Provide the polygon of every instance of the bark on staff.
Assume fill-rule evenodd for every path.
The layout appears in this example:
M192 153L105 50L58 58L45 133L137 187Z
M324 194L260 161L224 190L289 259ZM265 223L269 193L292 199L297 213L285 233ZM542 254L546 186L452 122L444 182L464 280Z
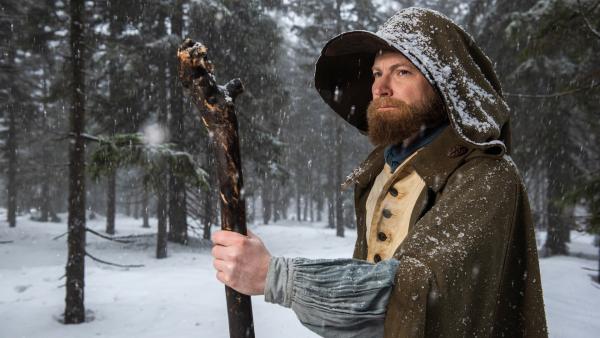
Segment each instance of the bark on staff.
M211 135L215 146L220 190L222 229L236 232L246 235L245 201L242 195L243 180L242 175L237 121L234 102L235 98L243 92L243 85L239 79L233 79L224 86L218 86L213 73L214 68L207 56L207 49L204 45L187 38L178 49L179 75L185 94L189 96L201 114L201 119ZM254 331L250 297L242 294L226 286L226 293L228 309L230 337L234 338L249 337L254 337Z

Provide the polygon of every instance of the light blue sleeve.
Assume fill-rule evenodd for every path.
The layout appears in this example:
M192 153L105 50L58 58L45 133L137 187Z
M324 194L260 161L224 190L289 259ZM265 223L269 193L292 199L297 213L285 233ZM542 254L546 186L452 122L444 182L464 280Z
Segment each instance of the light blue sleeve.
M265 301L292 308L303 325L322 336L341 338L359 337L364 338L375 337L379 338L383 336L383 326L386 309L393 284L398 263L394 258L376 264L354 259L316 259L273 257L270 262L265 289Z

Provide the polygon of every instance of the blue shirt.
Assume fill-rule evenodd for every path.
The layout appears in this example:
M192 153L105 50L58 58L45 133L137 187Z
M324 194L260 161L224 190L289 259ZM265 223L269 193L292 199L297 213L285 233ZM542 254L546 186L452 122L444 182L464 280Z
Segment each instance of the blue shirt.
M385 162L391 167L393 173L399 165L407 158L417 150L433 141L437 135L438 135L449 125L445 123L436 127L426 129L420 133L419 137L407 147L405 147L401 144L391 145L385 148L384 153Z

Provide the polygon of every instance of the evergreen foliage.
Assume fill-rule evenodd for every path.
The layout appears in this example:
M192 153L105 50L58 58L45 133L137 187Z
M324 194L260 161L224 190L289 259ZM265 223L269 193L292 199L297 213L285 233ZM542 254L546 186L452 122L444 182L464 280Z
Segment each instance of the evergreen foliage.
M89 170L92 177L96 179L109 174L116 169L129 166L136 166L144 170L143 182L156 191L160 186L157 182L164 180L166 173L164 169L174 167L178 170L169 173L182 178L193 187L208 189L207 173L200 167L190 153L174 150L172 144L162 144L154 145L145 143L142 134L137 133L133 134L117 134L109 138L100 138L97 148L91 155ZM176 166L170 165L177 162Z

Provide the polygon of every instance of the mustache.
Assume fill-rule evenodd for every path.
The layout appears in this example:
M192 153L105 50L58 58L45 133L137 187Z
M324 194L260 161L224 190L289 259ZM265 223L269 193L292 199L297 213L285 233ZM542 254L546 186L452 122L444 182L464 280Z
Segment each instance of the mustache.
M402 100L390 97L381 97L379 98L373 99L369 105L369 108L373 109L384 108L403 108L408 106L407 103Z

